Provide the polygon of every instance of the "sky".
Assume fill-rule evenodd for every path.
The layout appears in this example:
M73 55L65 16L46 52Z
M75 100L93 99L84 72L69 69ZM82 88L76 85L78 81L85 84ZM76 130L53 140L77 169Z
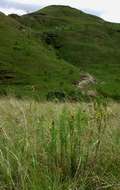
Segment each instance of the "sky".
M4 14L8 14L15 13L20 15L35 11L40 9L46 6L51 5L68 5L75 8L79 9L87 13L88 13L99 16L105 20L112 22L120 23L120 0L0 0L0 11L6 13Z

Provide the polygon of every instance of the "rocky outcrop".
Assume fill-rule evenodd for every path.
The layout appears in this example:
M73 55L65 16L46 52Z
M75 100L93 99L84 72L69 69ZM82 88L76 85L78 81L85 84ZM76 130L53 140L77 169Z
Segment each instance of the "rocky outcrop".
M97 97L98 93L95 89L92 89L92 86L96 84L97 82L95 78L91 75L88 73L83 73L82 75L81 73L80 80L79 81L75 81L73 84L78 88L80 89L83 95L86 95L90 97Z
M88 86L92 84L96 84L96 80L93 76L88 73L84 74L82 74L79 81L78 82L77 86L79 87L77 88L84 89L88 87Z

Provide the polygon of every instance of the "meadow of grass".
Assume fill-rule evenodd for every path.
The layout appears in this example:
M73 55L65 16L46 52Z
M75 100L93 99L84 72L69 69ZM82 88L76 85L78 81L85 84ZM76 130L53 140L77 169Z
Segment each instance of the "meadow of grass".
M104 189L115 190L120 190L120 111L119 103L109 103L109 106L105 103L100 103L94 102L86 104L87 103L55 103L47 102L41 103L31 100L19 100L12 98L1 98L0 103L0 190L100 190Z

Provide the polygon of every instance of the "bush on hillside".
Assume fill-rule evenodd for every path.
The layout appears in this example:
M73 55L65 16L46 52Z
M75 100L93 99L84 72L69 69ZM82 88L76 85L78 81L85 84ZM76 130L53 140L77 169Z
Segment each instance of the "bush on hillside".
M49 91L46 97L48 101L58 100L59 101L64 102L66 100L67 96L65 92L61 91L51 91L50 93Z

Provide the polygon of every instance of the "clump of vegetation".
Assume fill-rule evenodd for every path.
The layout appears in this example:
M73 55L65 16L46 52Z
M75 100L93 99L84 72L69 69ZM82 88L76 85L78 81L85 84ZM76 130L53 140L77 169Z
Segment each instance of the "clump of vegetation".
M119 138L120 132L119 123L120 125L119 114L119 105L109 105L109 107L104 103L95 102L88 104L70 104L66 103L62 104L56 103L40 103L33 101L24 101L13 99L5 99L0 99L0 189L5 190L65 190L100 190L104 189L115 190L120 188L119 178L120 180L120 160L119 156L120 152L120 142ZM111 107L115 110L112 115Z
M67 98L67 96L65 92L59 91L53 91L55 92L52 91L50 92L48 92L47 97L46 97L48 101L52 101L56 100L61 102L65 102L65 101Z

